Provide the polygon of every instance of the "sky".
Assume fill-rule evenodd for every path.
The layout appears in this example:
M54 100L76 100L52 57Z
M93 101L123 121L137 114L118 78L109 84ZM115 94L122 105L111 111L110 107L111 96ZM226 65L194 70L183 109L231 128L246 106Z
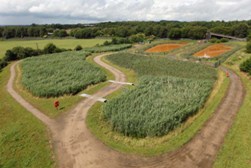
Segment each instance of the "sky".
M251 0L0 0L0 25L22 25L34 23L39 24L61 23L62 24L89 23L93 23L109 21L150 21L168 20L191 21L199 21L222 20L228 21L231 20L251 20Z

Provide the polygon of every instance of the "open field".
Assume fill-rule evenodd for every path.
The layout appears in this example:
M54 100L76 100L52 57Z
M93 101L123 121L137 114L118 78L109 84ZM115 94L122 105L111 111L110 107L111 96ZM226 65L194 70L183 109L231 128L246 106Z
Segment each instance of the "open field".
M79 52L73 51L75 52L65 52L57 54L52 54L44 56L34 57L25 59L21 63L21 68L23 73L21 81L24 87L31 92L34 96L41 97L57 97L69 94L75 94L88 87L88 85L92 85L104 81L106 78L105 74L100 69L85 61L87 53L81 51Z
M219 56L231 50L233 48L229 46L224 44L215 44L213 45L212 45L206 48L205 49L194 54L194 56L201 57L211 58Z
M36 167L51 168L55 166L53 161L52 154L49 143L48 133L44 125L37 119L20 105L10 96L6 90L6 85L9 78L9 66L0 73L0 93L1 91L0 98L0 149L0 168L28 167L26 168Z
M45 45L46 45L49 43L53 43L57 46L61 48L70 49L74 49L77 45L81 45L84 48L90 47L94 47L97 44L103 44L108 39L48 39L44 40L4 40L0 41L0 57L1 59L4 55L6 51L6 50L11 49L14 47L19 46L35 48L36 50L37 46L39 49L43 49Z
M248 128L251 128L251 123L250 121L251 115L250 111L251 107L251 83L250 76L248 76L244 73L239 71L239 66L245 59L251 58L251 54L247 54L244 49L239 51L227 60L225 65L237 72L241 78L244 84L246 91L246 95L242 106L231 129L225 139L224 145L219 153L216 161L213 168L246 168L251 167L251 133ZM244 44L246 43L242 43L242 45Z
M181 43L173 44L169 43L171 44L161 44L151 48L145 51L148 53L154 53L163 52L167 52L175 49L180 48L188 44L186 43Z

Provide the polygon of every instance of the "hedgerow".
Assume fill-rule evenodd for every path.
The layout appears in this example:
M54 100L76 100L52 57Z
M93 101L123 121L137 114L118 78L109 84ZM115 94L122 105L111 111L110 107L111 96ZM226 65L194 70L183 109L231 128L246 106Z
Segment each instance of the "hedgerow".
M21 82L22 82L23 86L35 96L42 97L55 97L62 96L66 94L75 94L84 89L89 85L95 84L105 80L106 78L105 73L97 67L85 61L86 55L90 54L88 53L82 51L78 52L67 52L47 55L36 57L28 58L22 61L21 65L23 74Z
M101 46L93 47L89 48L85 48L84 50L89 52L96 53L106 52L113 51L118 51L130 48L133 46L130 44L117 44L119 45L115 45Z

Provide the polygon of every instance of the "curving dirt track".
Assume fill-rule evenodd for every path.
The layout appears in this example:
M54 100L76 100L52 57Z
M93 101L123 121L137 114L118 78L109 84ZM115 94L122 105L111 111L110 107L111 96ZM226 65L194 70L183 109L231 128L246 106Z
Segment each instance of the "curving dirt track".
M169 153L156 157L149 158L132 155L126 155L110 149L92 135L86 126L85 121L87 113L90 108L95 102L94 100L86 99L79 103L75 108L65 115L53 120L49 118L26 102L13 88L13 83L15 76L15 72L14 68L16 64L13 64L11 68L11 76L7 86L7 89L12 96L23 106L32 113L49 127L52 133L54 149L58 160L58 167L63 168L185 168L208 168L212 167L213 163L226 135L234 120L236 114L241 106L245 92L240 79L236 74L229 70L223 69L225 71L229 71L231 82L227 93L212 117L203 125L202 129L198 132L194 138L177 151ZM96 63L106 68L114 74L117 81L126 82L126 77L123 73L101 61L101 58L106 54L95 57L94 59ZM104 97L121 88L123 86L116 84L111 84L96 93L95 96Z

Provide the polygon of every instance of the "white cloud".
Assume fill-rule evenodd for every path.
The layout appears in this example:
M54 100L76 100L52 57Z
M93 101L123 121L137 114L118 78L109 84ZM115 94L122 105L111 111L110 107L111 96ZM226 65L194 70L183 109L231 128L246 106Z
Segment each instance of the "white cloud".
M1 3L0 8L0 24L29 24L33 22L40 23L50 23L54 22L61 23L94 22L103 21L134 20L183 20L187 21L198 20L236 20L251 19L251 15L250 13L251 9L250 0L175 0L118 0L29 0L25 1L17 0L0 0Z

